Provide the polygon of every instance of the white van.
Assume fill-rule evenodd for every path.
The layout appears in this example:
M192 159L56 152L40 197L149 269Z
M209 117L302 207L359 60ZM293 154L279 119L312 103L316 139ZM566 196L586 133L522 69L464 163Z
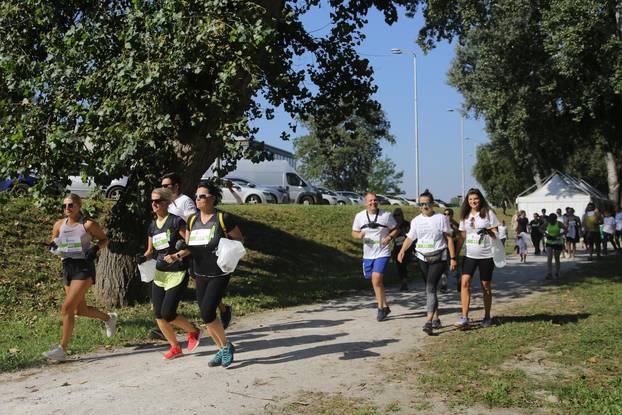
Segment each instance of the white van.
M287 190L290 200L295 203L308 204L320 204L322 200L322 196L318 193L317 189L312 186L298 174L294 168L286 160L277 160L254 163L249 160L244 159L238 161L236 170L228 173L228 176L245 178L260 185L281 186Z

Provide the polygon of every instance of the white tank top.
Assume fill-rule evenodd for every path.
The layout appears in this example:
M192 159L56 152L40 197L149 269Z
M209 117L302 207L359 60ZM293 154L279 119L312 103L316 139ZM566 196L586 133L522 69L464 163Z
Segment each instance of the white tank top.
M90 248L92 237L86 230L84 226L84 218L80 218L79 222L73 226L69 226L67 223L68 219L66 219L61 226L58 238L55 239L58 249L61 254L62 258L84 259L86 250Z

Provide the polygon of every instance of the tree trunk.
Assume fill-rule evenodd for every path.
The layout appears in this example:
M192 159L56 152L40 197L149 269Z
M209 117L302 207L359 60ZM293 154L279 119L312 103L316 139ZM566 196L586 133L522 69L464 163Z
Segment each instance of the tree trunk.
M618 164L614 155L612 152L606 152L606 161L607 177L608 183L609 199L610 199L619 204L620 202L620 187L618 173Z
M113 307L125 306L144 299L147 297L147 286L141 282L134 257L136 251L130 243L117 240L113 240L109 242L108 249L101 252L97 267L97 276L95 287L95 292L97 297L100 302L108 306Z

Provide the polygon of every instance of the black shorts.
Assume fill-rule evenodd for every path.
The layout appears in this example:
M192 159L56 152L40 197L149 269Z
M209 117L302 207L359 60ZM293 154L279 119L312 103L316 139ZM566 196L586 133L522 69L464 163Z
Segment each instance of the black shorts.
M590 244L600 243L601 241L600 232L596 231L590 231L585 234L584 238L584 242L589 245Z
M547 249L551 249L555 251L560 251L564 250L564 245L558 244L550 244L552 245L547 244L546 247Z
M75 259L67 258L62 261L62 270L63 282L65 286L69 286L73 280L84 280L91 278L94 285L95 283L96 270L94 261L90 261L85 259Z
M462 269L462 275L468 275L473 276L478 268L479 270L480 280L485 281L491 281L494 268L495 267L493 258L476 259L465 257L463 262Z
M566 237L566 241L571 243L575 243L579 242L579 237L574 238L567 236Z

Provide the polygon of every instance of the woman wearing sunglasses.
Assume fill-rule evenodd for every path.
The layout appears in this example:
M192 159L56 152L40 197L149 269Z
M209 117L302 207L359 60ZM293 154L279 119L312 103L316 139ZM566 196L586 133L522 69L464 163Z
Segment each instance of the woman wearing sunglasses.
M179 240L183 242L186 235L186 224L182 218L168 212L168 208L174 197L170 189L166 188L157 188L151 192L151 207L155 217L149 226L148 231L147 249L143 257L138 259L139 263L152 256L156 259L156 270L152 286L152 293L151 297L157 324L163 334L170 345L170 350L162 356L167 360L175 358L183 354L181 347L176 337L174 326L183 329L187 334L187 350L192 351L198 346L200 339L200 331L184 317L177 314L177 308L188 283L187 265L180 255L176 246Z
M460 252L462 244L466 241L466 255L462 266L461 289L461 295L462 315L455 326L465 329L469 326L468 314L470 302L470 282L478 268L483 293L485 314L481 327L489 327L492 323L490 312L492 301L491 283L494 266L491 238L496 238L499 221L494 212L490 207L479 189L469 189L461 208L461 220L459 228L461 232L457 251Z
M434 330L442 327L438 314L438 307L437 288L442 275L445 270L447 259L447 252L449 252L451 270L456 269L457 263L452 236L452 229L448 217L433 211L434 201L433 195L428 191L426 191L419 196L419 203L422 213L411 221L411 226L406 239L398 255L398 261L402 262L407 250L416 239L415 254L419 260L419 264L426 283L426 298L427 319L422 330L431 336Z
M202 319L218 350L215 356L207 364L211 367L219 366L228 367L233 362L234 352L234 347L228 340L221 322L216 316L216 311L224 295L230 280L230 273L223 272L217 264L217 257L215 253L221 238L227 238L243 242L243 236L233 217L226 213L219 211L216 207L222 198L222 191L213 181L206 181L199 184L196 191L195 200L199 212L189 218L188 225L189 232L186 237L186 245L180 253L182 257L190 255L193 262L193 271L196 278L196 293Z
M81 211L81 198L75 194L70 194L63 199L63 210L65 218L59 220L54 224L50 246L51 252L62 257L62 270L64 289L66 296L61 308L63 326L61 344L42 354L47 359L57 361L63 361L72 335L76 315L102 320L105 325L107 336L112 337L116 330L117 313L104 313L94 307L87 305L85 299L86 292L95 282L95 259L99 250L105 248L107 244L107 236L98 224L91 219L84 216ZM97 244L92 245L92 238L97 239Z

